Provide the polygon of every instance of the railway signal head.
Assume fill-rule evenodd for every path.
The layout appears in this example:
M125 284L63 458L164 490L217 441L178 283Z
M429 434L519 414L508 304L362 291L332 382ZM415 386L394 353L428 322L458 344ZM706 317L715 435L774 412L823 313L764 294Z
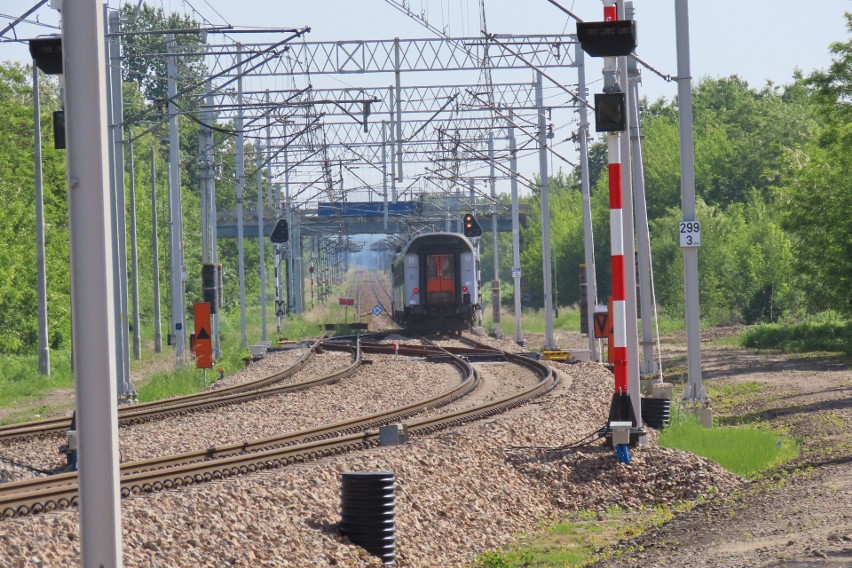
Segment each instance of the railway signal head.
M467 237L477 237L482 235L483 233L482 227L478 223L473 214L468 213L464 215L463 220L463 234Z
M278 220L272 231L270 238L271 242L278 244L289 242L289 230L287 220L282 218Z

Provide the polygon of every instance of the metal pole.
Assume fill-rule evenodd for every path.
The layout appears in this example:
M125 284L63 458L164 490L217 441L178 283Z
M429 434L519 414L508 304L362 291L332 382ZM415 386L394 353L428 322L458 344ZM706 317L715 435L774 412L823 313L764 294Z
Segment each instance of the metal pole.
M693 125L689 36L688 0L675 0L677 58L678 108L679 124L682 207L682 221L687 222L696 221ZM684 265L685 309L687 333L688 385L684 392L684 400L699 401L706 401L706 391L702 384L700 342L700 321L698 279L698 247L683 247Z
M235 123L237 132L236 145L236 203L237 225L239 290L240 314L241 346L245 349L248 345L246 325L246 302L244 258L243 205L244 173L244 144L243 121L243 83L242 60L242 45L238 43L237 48L238 76L238 105Z
M476 267L476 273L478 296L476 300L477 305L476 314L477 325L482 326L482 282L480 264L481 259L480 254L480 237L474 237L473 242L475 251ZM474 178L468 179L469 191L469 209L471 213L475 213L476 208Z
M207 182L209 197L209 223L210 257L211 263L218 263L216 187L215 160L215 148L214 132L211 128L208 132L208 139L209 143L206 152L208 168L209 172ZM212 341L212 349L215 357L222 358L221 341L219 330L219 314L217 309L217 313L211 315ZM207 104L211 109L208 115L209 124L214 124L217 119L216 113L213 107L215 99L209 79L207 85Z
M640 71L634 58L627 58L629 88L629 117L631 160L633 179L636 231L638 255L639 306L641 322L641 347L643 356L640 365L640 375L655 375L657 368L654 353L653 322L653 304L650 258L650 243L644 177L640 130L640 120L638 104L639 96ZM627 20L632 20L634 16L633 2L625 2L625 15Z
M37 274L38 345L38 372L43 375L50 376L50 357L48 343L48 328L46 282L46 264L44 227L42 163L41 146L41 115L40 110L38 69L34 59L32 69L34 137L34 160L36 224Z
M117 393L119 398L123 400L133 395L134 390L129 378L129 332L127 286L125 177L123 125L123 100L121 66L121 45L119 36L113 36L109 41L109 65L113 126L113 152L115 181L114 192L114 205L115 211L113 219L114 235L117 245L114 249L115 268L118 275L114 280L117 315L116 321L119 344L119 381ZM120 29L120 14L116 11L109 14L109 29L117 33Z
M392 148L394 147L397 136L395 133L395 125L398 131L401 131L401 126L399 126L394 116L394 111L396 107L396 101L398 96L393 87L389 87L389 103L390 126L389 130L390 138L389 142ZM391 201L396 203L398 199L396 182L397 184L396 161L392 159L390 160L391 172Z
M128 153L130 174L129 203L130 212L131 260L131 269L132 277L131 281L133 314L133 353L136 360L141 360L141 331L139 297L137 233L135 194L135 165L132 130L128 127Z
M515 341L522 346L524 342L522 328L521 291L521 268L520 264L518 188L517 171L517 150L513 124L514 114L510 108L509 113L508 132L510 156L510 167L511 175L510 182L512 202L512 226L513 276L515 332Z
M159 266L158 236L157 231L158 226L157 215L156 178L155 146L156 145L152 144L151 151L151 197L152 219L152 241L153 271L153 296L154 326L155 330L154 339L155 343L154 348L155 353L162 352L161 316L160 295Z
M209 233L208 212L209 208L208 201L209 196L208 189L208 182L210 174L207 152L208 136L209 112L204 110L201 114L201 123L198 130L199 144L199 156L200 162L199 166L200 186L201 230L201 263L209 263L209 250L210 244Z
M266 168L267 190L268 197L267 202L269 207L274 210L279 207L278 200L274 198L274 190L272 182L272 167L271 160L272 156L271 137L271 112L267 112L266 117L265 132L266 140L265 144L266 154ZM268 106L270 105L270 94L268 89L265 93L265 99Z
M185 272L183 252L179 138L178 123L178 110L174 99L177 93L177 73L173 34L167 34L167 74L169 125L169 174L171 242L171 304L172 332L176 348L175 354L178 359L183 359L185 346L185 313L184 292Z
M494 143L493 132L489 132L488 137L488 153L490 165L490 185L492 202L491 206L493 263L492 300L492 316L495 336L500 339L503 335L501 321L500 281L499 274L499 244L498 219L496 201L496 177L494 157Z
M623 233L625 303L626 317L628 376L628 391L633 407L637 427L642 428L640 385L636 282L635 239L633 195L630 140L629 133L625 132L620 137L622 165ZM627 57L618 57L619 83L624 91L626 108L630 108L632 99L628 81ZM624 14L624 0L617 0L618 15Z
M581 104L578 108L580 122L578 131L580 150L581 189L583 206L584 247L584 259L586 275L586 297L580 301L586 301L587 311L587 327L591 360L601 361L599 345L594 333L594 313L597 302L597 290L596 273L590 190L589 157L588 141L589 125L587 107ZM578 42L575 46L575 60L578 72L578 86L579 94L583 99L587 99L586 79L584 58L585 53Z
M288 151L285 147L283 151L284 169L285 207L290 233L287 245L286 258L287 296L288 310L294 313L299 313L296 308L295 283L293 264L294 260L293 253L295 229L294 225L290 195L289 164ZM287 131L287 125L282 123L283 135L286 139Z
M546 119L543 98L543 75L537 71L536 90L536 106L538 110L538 124L539 158L541 185L540 207L542 227L542 252L544 291L545 349L555 348L554 333L552 286L552 277L549 208L549 181L548 176Z
M402 166L403 162L402 137L402 113L401 90L401 51L399 38L395 38L394 42L395 72L395 81L396 95L395 99L397 118L396 122L397 166L397 181L402 182L403 178L403 171ZM394 195L393 201L397 202L398 196Z
M67 164L72 304L72 348L77 412L81 565L87 567L117 568L122 565L119 489L117 414L117 384L118 378L112 255L111 210L108 185L107 110L104 98L106 92L103 13L101 0L81 0L67 4L63 12L63 50L65 77Z
M266 320L266 301L265 246L264 223L263 214L264 214L262 157L263 145L258 141L256 151L256 167L257 171L256 175L257 191L257 223L259 250L259 277L261 313L261 341L267 341Z
M383 181L383 227L386 234L388 233L388 199L387 176L387 147L387 125L386 121L382 121L382 143L381 152Z

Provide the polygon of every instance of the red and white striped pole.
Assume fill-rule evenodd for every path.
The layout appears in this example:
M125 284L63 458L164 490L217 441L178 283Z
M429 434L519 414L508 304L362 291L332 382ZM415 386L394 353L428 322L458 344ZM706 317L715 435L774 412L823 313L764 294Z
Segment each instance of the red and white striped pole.
M628 388L625 297L622 196L622 180L620 146L621 133L611 132L607 134L610 222L611 260L612 291L613 345L615 380L615 395L626 394Z
M623 199L621 155L621 132L607 132L608 156L608 177L610 216L611 266L612 288L612 348L615 379L615 388L609 417L609 421L631 421L635 427L637 423L628 392L628 362L626 316L624 241L624 222L622 204ZM617 92L621 90L617 81L617 57L605 57L603 69L606 92ZM618 17L617 8L614 4L604 6L604 21L615 21Z

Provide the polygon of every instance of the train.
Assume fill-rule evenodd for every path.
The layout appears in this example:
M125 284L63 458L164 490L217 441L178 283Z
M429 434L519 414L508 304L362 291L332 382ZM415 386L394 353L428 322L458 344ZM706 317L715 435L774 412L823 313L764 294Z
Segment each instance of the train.
M479 258L471 242L462 234L439 232L417 235L408 241L392 259L392 307L394 318L404 326L416 332L455 333L470 329L474 325L480 305Z

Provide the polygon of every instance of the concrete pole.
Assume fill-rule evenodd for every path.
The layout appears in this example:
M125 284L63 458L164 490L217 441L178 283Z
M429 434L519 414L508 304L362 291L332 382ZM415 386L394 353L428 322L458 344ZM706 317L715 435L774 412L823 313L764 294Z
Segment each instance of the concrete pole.
M276 198L272 181L272 168L271 159L272 155L271 138L271 110L266 113L265 131L266 167L267 191L268 196L267 201L268 207L274 210L278 208L280 204L276 203L281 199ZM269 90L265 91L265 99L268 109L271 109L271 102Z
M129 193L131 252L131 288L133 312L133 351L134 359L141 360L141 328L139 298L138 257L137 236L135 178L135 165L132 130L128 127L128 153L130 176L130 184Z
M256 160L257 208L257 221L259 252L259 277L261 313L261 341L267 341L266 320L266 282L264 221L263 216L264 212L262 155L263 151L263 145L258 141L256 151Z
M209 250L210 246L208 216L209 206L208 201L209 197L208 184L210 173L209 165L207 161L208 128L203 124L199 124L198 134L199 142L199 156L200 162L199 166L200 186L201 232L201 260L202 264L209 262ZM209 123L209 114L206 110L201 113L201 123Z
M240 314L241 347L248 348L248 342L246 324L246 301L244 255L243 203L244 177L244 161L243 102L242 51L242 45L238 43L237 47L238 77L237 81L238 89L237 95L238 105L235 125L237 133L235 150L236 168L236 204L237 226L239 294Z
M390 117L389 122L389 132L390 136L389 143L392 149L394 147L397 136L395 133L395 124L401 131L401 127L398 126L394 114L396 107L396 101L398 97L393 87L389 87L389 97L390 101L389 108L389 113ZM390 160L391 186L391 202L396 203L398 199L397 189L396 182L397 184L396 161L393 159Z
M153 267L153 300L154 322L155 333L154 338L155 343L154 348L155 353L162 352L161 314L160 297L159 264L158 239L157 231L158 227L157 216L156 177L155 147L152 143L150 158L151 162L151 197L152 219L152 245Z
M402 166L403 162L402 138L402 113L401 90L401 50L399 38L395 38L394 42L395 72L395 83L396 95L395 99L396 107L396 123L397 167L396 173L398 182L402 182L403 178L403 170ZM395 195L393 201L397 202L399 196Z
M381 149L382 169L383 178L382 182L383 192L383 227L386 234L388 233L388 210L387 165L387 122L382 120L382 145Z
M461 196L461 186L457 183L455 191L455 211L456 209L455 221L456 233L463 233L462 224L462 218L463 204ZM445 203L451 203L451 198L446 200L445 199ZM448 206L448 209L452 210L452 208ZM473 202L473 198L471 201Z
M588 113L587 108L584 104L579 104L578 109L580 122L578 132L580 152L581 187L583 210L584 244L584 257L586 281L586 297L580 301L586 301L587 311L587 328L589 332L589 346L591 360L601 361L601 357L598 340L594 336L594 315L597 299L596 269L594 251L594 235L593 231L590 190L589 155L588 141L589 129ZM584 58L585 53L578 42L575 46L575 62L578 72L578 90L581 98L588 99Z
M644 179L644 172L641 143L639 107L639 85L641 78L636 59L627 57L627 63L629 86L629 100L628 115L630 134L631 159L633 182L636 231L638 255L639 306L641 321L641 338L640 345L643 355L640 364L640 375L656 375L657 368L654 352L653 321L653 302L650 258L651 254ZM625 2L625 15L628 20L634 19L633 2Z
M676 37L677 51L678 114L679 118L682 209L682 222L696 221L694 153L689 31L688 0L675 0ZM700 319L698 285L698 247L683 247L685 282L685 304L687 335L688 385L684 392L684 401L707 401L706 392L702 384L700 342Z
M134 390L129 378L129 329L127 297L126 220L124 144L123 127L123 98L121 68L121 48L119 35L108 39L109 47L109 65L113 128L113 152L115 181L114 192L114 205L115 211L113 219L114 236L117 245L113 251L117 276L114 280L117 315L116 322L119 345L119 382L117 392L119 399L123 400L133 395ZM118 33L120 29L120 15L117 11L109 14L109 27L111 32Z
M112 213L109 196L106 89L103 14L101 0L81 0L67 4L63 12L63 49L65 80L68 197L71 269L73 366L77 412L79 503L81 566L115 568L122 566L121 531L119 492L117 394L118 377L112 256Z
M480 238L476 236L473 240L473 245L475 250L477 287L479 296L476 300L478 307L476 311L476 315L477 325L482 326L482 282L480 266ZM475 215L476 207L475 191L474 178L468 179L469 191L469 211Z
M521 292L521 273L519 243L519 218L516 141L514 131L514 113L510 108L509 113L508 132L510 156L510 167L511 175L510 182L512 202L512 237L513 267L512 271L514 288L515 341L520 345L524 344L522 328Z
M548 172L546 120L543 98L543 75L537 71L536 90L536 106L538 110L538 122L539 160L541 184L540 209L542 224L542 252L543 272L545 335L544 349L550 349L556 348L554 337L553 302L552 293L552 277L549 208L549 185Z
M34 137L35 206L36 212L37 286L38 336L38 372L43 375L50 376L50 357L48 343L47 297L46 288L46 264L44 226L42 165L41 146L41 115L40 110L38 69L33 59L32 69Z
M286 254L287 301L288 310L293 313L299 313L296 309L295 295L294 291L295 287L295 282L293 264L293 251L295 230L290 197L289 160L287 147L282 151L284 164L285 207L288 225L290 233L287 245ZM284 139L286 140L287 134L287 125L285 122L282 126Z
M622 164L623 231L623 248L625 256L624 272L628 368L628 390L636 419L636 426L642 428L641 411L641 399L639 361L639 351L636 284L637 280L635 257L635 235L630 137L626 131L620 137ZM626 108L630 109L632 97L628 85L627 57L619 57L618 62L619 83L624 91ZM624 14L624 0L617 0L618 15Z
M184 298L185 272L183 252L182 212L178 118L178 110L174 100L177 93L177 83L178 77L174 52L174 39L172 34L167 34L167 75L169 123L169 174L171 242L171 310L172 326L171 331L173 335L176 348L175 354L178 359L184 358L185 340L185 305Z
M218 264L217 227L216 186L215 163L215 143L213 130L209 128L207 135L208 145L206 149L206 159L208 170L207 184L208 192L210 255L210 262ZM211 316L212 340L212 349L215 358L222 358L221 341L219 330L219 311ZM211 109L208 114L208 123L212 125L217 119L216 113L213 108L215 100L209 79L206 88L207 92L206 99L207 105Z
M497 196L496 191L496 177L494 158L494 147L493 132L489 132L488 137L488 153L490 165L490 194L493 201L491 206L492 212L492 237L493 259L492 302L492 315L495 337L502 338L500 291L499 266L499 235L497 223L498 219L496 201Z

